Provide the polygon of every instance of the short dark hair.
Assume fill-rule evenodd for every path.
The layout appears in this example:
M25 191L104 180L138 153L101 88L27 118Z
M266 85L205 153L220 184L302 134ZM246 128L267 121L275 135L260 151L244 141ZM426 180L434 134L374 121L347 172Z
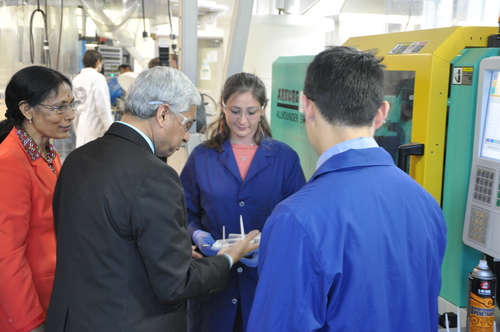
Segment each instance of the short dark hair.
M82 61L83 64L85 68L86 68L90 67L95 68L98 60L102 61L102 54L99 52L95 50L87 50L83 56Z
M127 64L121 64L118 68L118 69L122 68L123 69L128 69L126 68L131 69L131 66Z
M356 127L369 126L373 121L384 99L384 70L385 66L381 63L383 59L375 56L376 52L372 50L368 51L361 51L351 47L335 46L319 53L308 67L303 91L308 98L314 101L320 113L331 124Z
M13 75L6 87L5 92L5 101L7 109L5 114L6 120L0 122L0 142L2 142L14 126L20 126L25 118L20 110L19 105L22 101L26 102L29 106L34 107L41 103L48 98L57 95L59 87L65 83L72 87L71 81L66 76L55 70L41 66L30 66L20 70Z
M150 69L160 65L160 58L158 57L151 59L148 64L148 68Z

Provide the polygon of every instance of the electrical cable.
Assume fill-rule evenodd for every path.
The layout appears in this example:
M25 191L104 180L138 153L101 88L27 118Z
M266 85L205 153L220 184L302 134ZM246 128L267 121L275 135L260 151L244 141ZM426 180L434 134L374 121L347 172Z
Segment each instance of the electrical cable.
M33 30L33 20L34 16L37 12L41 12L43 16L44 14L42 10L40 10L40 7L39 0L37 2L37 8L36 10L32 12L30 19L30 35L29 33L30 41L30 50L31 62L33 65L34 61L34 49Z
M169 18L170 32L170 39L171 43L172 53L175 53L176 46L177 46L174 42L174 41L176 37L174 33L173 34L172 17L172 13L170 0L167 0L168 14Z
M171 7L170 0L167 0L168 12L169 18L169 22L171 33L172 34L173 34L172 19Z
M45 0L45 8L44 19L45 35L45 39L43 45L43 49L45 52L45 58L46 66L51 69L51 61L49 43L48 33L47 14L45 13L48 13L47 0Z
M410 0L409 7L408 19L405 27L403 31L407 31L408 25L409 27L410 20L413 14L413 10L412 12L413 6L413 0Z
M60 20L59 37L57 50L56 63L56 70L59 70L59 60L61 44L62 36L63 15L63 4L64 0L61 0L61 4L60 9L61 13L60 14Z
M50 55L48 39L47 18L45 12L40 9L40 2L41 1L37 0L37 8L32 13L30 17L30 30L29 34L30 44L30 53L31 63L34 64L34 47L33 24L33 20L36 13L41 13L44 24L45 34L45 39L43 40L42 53L45 51L45 63L50 69ZM45 6L47 6L47 2L45 0Z
M209 95L205 93L201 93L201 96L204 97L206 96L207 97L213 102L214 106L214 112L210 114L206 114L209 116L213 116L216 115L217 111L217 103L212 96Z
M144 0L142 0L142 7L143 21L144 27L143 34L143 38L147 38L148 36L148 34L146 30L145 13L145 11Z

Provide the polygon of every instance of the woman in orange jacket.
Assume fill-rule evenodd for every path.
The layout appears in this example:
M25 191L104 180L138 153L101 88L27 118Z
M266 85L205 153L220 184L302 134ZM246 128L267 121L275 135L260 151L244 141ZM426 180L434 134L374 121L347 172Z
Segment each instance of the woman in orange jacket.
M5 90L6 118L0 125L0 332L18 331L23 332L44 330L45 315L49 302L54 277L56 257L56 248L52 207L52 198L61 163L59 156L49 139L66 139L75 116L76 103L73 96L71 81L59 72L45 67L37 66L30 66L19 71L12 77Z

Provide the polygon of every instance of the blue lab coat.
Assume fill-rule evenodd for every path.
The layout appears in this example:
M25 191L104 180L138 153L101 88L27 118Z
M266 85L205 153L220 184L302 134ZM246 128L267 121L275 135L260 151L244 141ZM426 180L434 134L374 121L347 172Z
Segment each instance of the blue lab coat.
M301 190L278 205L266 223L262 233L259 262L259 281L247 330L252 332L271 331L341 331L346 332L369 331L436 331L438 326L438 310L437 301L441 284L440 271L446 243L446 227L442 212L435 199L410 177L395 166L390 155L381 147L361 149L352 149L335 155L325 161Z
M188 212L188 232L192 236L193 232L199 229L209 232L216 240L222 238L222 226L225 226L226 237L231 233L240 233L240 215L242 216L246 233L254 229L262 230L265 222L277 204L300 189L306 183L297 153L284 143L269 138L262 141L257 151L244 181L243 182L229 141L223 142L222 153L202 145L197 146L190 155L181 175L184 187ZM232 269L227 287L223 292L211 295L208 300L204 299L209 311L210 331L232 331L238 302L241 304L243 323L246 326L252 303L258 276L257 268L250 268L237 262ZM203 319L201 312L194 312L190 306L189 317Z

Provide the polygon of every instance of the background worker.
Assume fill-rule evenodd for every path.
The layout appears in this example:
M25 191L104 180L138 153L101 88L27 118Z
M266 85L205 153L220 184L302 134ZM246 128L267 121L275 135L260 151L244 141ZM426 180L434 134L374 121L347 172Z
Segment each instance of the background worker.
M121 64L118 68L118 69L121 75L122 74L128 72L129 72L133 71L131 70L131 66L127 64Z
M82 61L84 67L78 75L73 80L73 86L75 97L80 103L78 110L78 114L75 121L76 148L103 135L113 122L114 118L111 111L111 102L109 90L105 77L100 72L102 69L102 55L98 51L92 50L87 50L83 56Z

